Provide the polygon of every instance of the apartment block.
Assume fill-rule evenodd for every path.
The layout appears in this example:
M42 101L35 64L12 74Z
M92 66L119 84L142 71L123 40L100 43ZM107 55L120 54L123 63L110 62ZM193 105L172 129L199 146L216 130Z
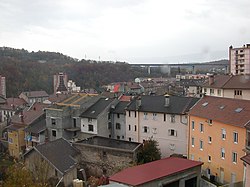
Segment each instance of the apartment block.
M239 159L245 155L244 148L245 150L246 131L245 126L250 119L249 113L250 107L250 101L217 97L205 96L189 111L189 131L188 154L188 158L190 159L204 162L202 169L203 174L212 181L215 180L222 184L232 184L243 181L243 175L244 171L243 162Z
M165 95L167 96L142 96L139 98L135 99L127 106L126 111L126 140L131 141L138 142L142 143L150 138L152 138L158 142L163 157L167 157L173 154L187 155L187 141L188 139L187 134L188 127L187 129L188 120L187 116L187 112L198 100L197 98L172 96Z
M250 44L246 44L241 47L235 48L232 46L229 47L229 56L230 70L231 74L235 75L250 74Z

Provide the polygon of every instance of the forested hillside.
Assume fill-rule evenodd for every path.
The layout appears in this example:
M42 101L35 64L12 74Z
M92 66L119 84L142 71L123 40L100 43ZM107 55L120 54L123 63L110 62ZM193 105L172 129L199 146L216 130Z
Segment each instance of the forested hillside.
M17 96L19 94L23 91L40 90L44 90L49 93L53 93L53 74L60 72L65 72L68 74L69 78L76 82L76 84L84 88L97 88L102 85L112 82L121 81L127 81L132 80L136 77L146 75L146 71L131 69L131 67L128 63L122 62L101 62L81 60L80 61L64 55L60 53L37 51L39 52L29 52L23 49L22 50L4 47L0 48L0 74L6 77L7 97Z

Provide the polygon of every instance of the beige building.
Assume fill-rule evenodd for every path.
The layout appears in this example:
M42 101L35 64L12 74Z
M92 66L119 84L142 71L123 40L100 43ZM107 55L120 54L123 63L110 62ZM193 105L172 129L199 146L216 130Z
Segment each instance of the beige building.
M231 75L211 75L208 79L202 86L202 94L209 96L212 96L230 98L239 99L250 100L250 76L246 75L239 75L235 76Z
M1 95L6 98L6 84L5 77L4 77L0 75L0 95Z
M229 48L229 56L230 70L231 74L236 75L250 74L250 44L245 44L247 45L243 45L243 47L235 48L234 49L231 45Z
M187 155L187 116L186 112L193 106L198 99L194 98L171 96L143 96L139 99L135 99L127 106L126 111L126 140L138 142L142 143L143 141L148 139L152 137L154 140L158 141L161 152L163 157L167 157L173 154Z

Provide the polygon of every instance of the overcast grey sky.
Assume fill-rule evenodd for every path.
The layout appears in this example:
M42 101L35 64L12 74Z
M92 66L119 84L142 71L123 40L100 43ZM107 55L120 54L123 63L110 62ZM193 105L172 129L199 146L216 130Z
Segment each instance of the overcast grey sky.
M146 63L199 62L222 59L228 58L228 47L231 45L238 47L250 42L250 0L144 0L0 0L0 46L5 46L17 48L23 48L33 52L38 50L60 52L69 56L80 59L84 58L98 60L100 55L100 60L122 61L126 61L130 63Z

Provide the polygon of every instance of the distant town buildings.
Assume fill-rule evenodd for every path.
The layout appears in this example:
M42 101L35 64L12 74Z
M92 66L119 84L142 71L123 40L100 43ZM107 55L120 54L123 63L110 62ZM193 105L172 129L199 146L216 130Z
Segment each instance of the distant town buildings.
M231 45L229 48L229 54L230 72L231 74L236 75L250 74L250 44L245 44L247 45L243 45L243 47L233 48Z
M4 77L0 75L0 97L1 95L6 98L6 84L5 77Z
M48 100L49 96L47 93L48 92L42 91L29 91L27 92L23 92L19 95L19 99L20 98L26 101L30 107L33 103L37 102L41 103L47 100Z

